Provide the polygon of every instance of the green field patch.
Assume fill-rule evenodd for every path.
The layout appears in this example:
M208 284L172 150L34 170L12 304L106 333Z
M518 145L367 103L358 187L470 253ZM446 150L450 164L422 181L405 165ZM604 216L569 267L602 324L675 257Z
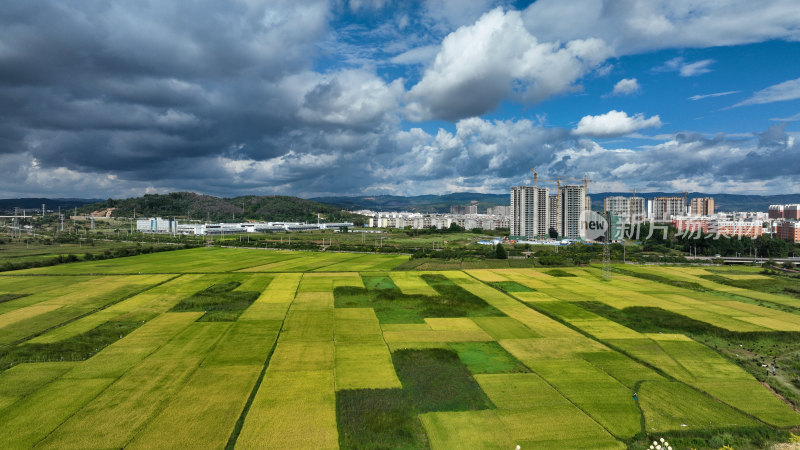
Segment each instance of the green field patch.
M236 448L336 448L339 441L337 429L336 402L333 370L321 370L302 372L286 372L274 371L268 368L246 417L241 431L236 442Z
M31 448L48 435L63 422L112 383L115 379L98 378L96 379L58 379L18 401L0 414L0 427L3 431L0 435L0 448Z
M502 313L474 295L456 285L450 280L440 275L426 274L421 277L437 294L436 296L406 295L392 283L388 289L390 278L364 277L367 289L352 287L337 287L334 291L336 308L373 308L381 323L422 323L424 318L453 317L502 316Z
M91 378L117 378L139 362L179 334L200 317L201 313L165 313L146 323L128 335L87 360L78 364L63 376L66 378L86 379Z
M549 269L551 270L546 270L545 273L551 276L556 277L576 277L576 275L568 271L561 269Z
M531 292L536 291L529 287L523 285L514 281L499 281L497 282L493 282L487 283L505 292L510 293L527 292Z
M714 381L704 381L693 384L698 388L708 393L714 397L769 424L780 427L795 427L800 425L800 415L788 405L784 403L754 379L729 381L721 379Z
M336 409L339 434L339 447L345 449L423 448L427 447L427 438L409 398L401 389L360 389L356 390L341 390L336 393Z
M380 325L383 332L390 331L396 331L400 332L409 331L424 331L431 330L430 324L426 323L410 323L412 324L400 323L397 324L393 323L383 324Z
M497 407L497 413L504 428L513 440L514 444L518 444L525 448L624 448L621 442L616 441L609 433L536 374L495 374L476 376L477 381Z
M622 384L600 369L585 361L584 360L540 361L528 366L544 378L561 393L602 425L615 436L625 439L632 437L641 431L640 412L632 398L633 392Z
M76 363L62 362L57 363L42 363L18 364L11 368L0 373L0 411L12 404L21 398L26 396L62 375L74 367Z
M377 275L379 276L362 274L362 279L364 286L367 290L378 290L389 289L391 290L398 289L398 286L394 283L393 278L387 275Z
M128 371L99 395L79 410L50 434L40 445L56 447L107 448L122 447L133 438L137 430L165 405L169 398L177 392L197 368L203 358L230 324L218 323L192 323L157 351Z
M498 344L495 342L470 342L466 343L452 343L448 346L456 351L459 357L473 375L495 373L511 373L530 372L527 368Z
M231 325L227 333L222 336L215 347L203 361L202 366L206 367L219 366L254 365L262 366L274 344L282 324L281 320L271 320L273 321L245 322L239 321Z
M653 433L669 431L681 431L760 426L759 422L706 395L700 393L681 382L665 381L645 381L639 386L637 394L639 404L645 417L645 428L648 433Z
M80 317L100 310L149 288L169 278L165 276L115 276L113 277L98 277L71 287L84 289L71 292L65 295L51 291L47 293L47 298L30 306L21 307L0 315L0 347L35 336L49 329L74 320ZM34 295L19 300L23 302ZM13 301L1 305L18 303Z
M663 380L664 378L652 369L639 363L624 355L615 351L605 351L601 352L591 352L578 354L581 358L602 370L630 389L634 389L636 384L641 381L650 380Z
M0 351L0 370L8 368L16 364L30 362L65 361L80 361L88 359L109 345L123 338L140 326L143 322L106 322L87 332L63 341L45 344L33 343L20 344L5 351Z
M187 311L204 311L205 313L198 321L217 322L235 321L260 295L259 291L243 291L235 290L242 284L236 280L225 283L215 284L194 294L182 300L170 310L174 312Z
M170 399L166 407L147 424L125 448L136 448L147 449L168 447L173 448L202 448L216 446L221 447L228 439L262 368L262 365L240 366L232 367L207 367L198 369L188 380L182 389Z
M510 317L475 317L470 320L475 322L478 326L490 335L494 340L509 339L521 339L541 337L541 336L520 322Z
M485 409L494 407L470 374L467 368L461 361L456 353L450 350L437 349L427 350L399 350L392 353L393 362L404 389L408 394L419 412L441 411L460 411Z
M456 448L485 449L514 449L514 442L506 431L496 412L492 410L482 410L480 411L446 412L433 412L420 415L419 418L425 428L432 449L452 449Z
M1 294L0 295L0 303L4 303L7 302L28 296L31 294L23 293L3 293Z

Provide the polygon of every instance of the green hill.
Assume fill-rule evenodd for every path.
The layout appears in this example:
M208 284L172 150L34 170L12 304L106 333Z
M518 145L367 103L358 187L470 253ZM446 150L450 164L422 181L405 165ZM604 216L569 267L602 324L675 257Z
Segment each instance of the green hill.
M322 220L330 222L350 221L356 224L363 224L363 216L350 213L338 207L296 197L282 196L244 196L232 198L223 198L189 192L177 192L166 194L147 194L141 197L122 199L112 199L79 207L78 211L85 213L115 208L110 215L114 217L133 217L135 208L135 217L172 217L216 222L221 221L244 221L248 220L273 221L315 222L319 213Z

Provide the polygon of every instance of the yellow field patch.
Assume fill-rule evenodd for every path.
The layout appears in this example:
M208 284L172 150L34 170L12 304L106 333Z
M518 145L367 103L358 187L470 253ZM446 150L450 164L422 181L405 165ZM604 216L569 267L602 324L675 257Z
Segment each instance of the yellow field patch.
M186 384L169 402L165 409L158 414L136 437L126 448L137 448L146 449L167 447L192 449L217 447L227 441L261 370L261 366L247 366L199 368Z
M401 342L439 342L443 343L452 342L470 342L493 341L492 337L479 328L476 330L454 330L394 331L384 331L384 338L389 345Z
M272 356L268 367L270 371L292 372L303 371L332 370L334 367L334 345L332 341L324 342L294 342L281 339L278 344Z
M498 341L503 348L525 364L545 359L569 359L576 358L579 353L583 352L602 351L608 349L604 345L580 335L573 338L544 338L522 339L507 339Z
M495 411L491 410L481 411L447 412L437 412L422 414L419 417L427 433L431 448L435 450L440 449L446 450L458 448L473 449L514 449L514 443L505 430Z
M469 318L425 318L425 322L429 325L432 330L441 331L481 331L482 329L473 321Z
M419 273L399 272L391 272L389 275L393 282L401 291L404 295L415 295L438 296L437 292L421 278Z
M247 415L237 442L237 448L304 448L326 449L338 447L338 439L333 371L323 370L300 372L277 372L268 369Z
M402 386L396 374L392 361L391 355L386 345L381 342L380 344L336 344L335 349L335 366L336 386L337 390L346 389L374 389L401 388Z

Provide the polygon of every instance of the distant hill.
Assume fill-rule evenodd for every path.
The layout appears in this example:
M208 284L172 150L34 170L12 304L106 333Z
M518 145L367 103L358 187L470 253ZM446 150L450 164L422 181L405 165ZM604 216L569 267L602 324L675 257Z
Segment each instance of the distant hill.
M111 214L114 217L133 217L135 208L135 217L173 217L194 219L214 222L240 220L316 222L318 212L323 221L333 222L342 221L363 222L363 216L352 214L339 207L299 198L286 196L245 196L230 198L223 198L189 192L177 192L166 194L148 194L141 197L122 199L111 199L82 206L78 209L82 214L114 208Z
M56 198L17 198L15 199L0 199L0 211L13 213L14 208L31 209L41 210L42 204L45 204L46 210L57 210L58 208L67 209L81 206L99 201L99 199Z
M441 195L428 195L404 197L390 195L343 197L318 197L313 200L351 210L367 209L382 211L406 211L426 213L442 213L449 212L450 205L462 205L477 202L479 212L484 213L487 207L509 205L510 199L508 194L456 193ZM697 197L713 197L715 201L715 210L720 211L767 211L768 206L772 204L779 204L800 203L800 194L774 195L765 196L755 195L723 194L712 194L692 192L687 195L689 199ZM602 209L604 198L611 196L631 196L631 192L612 192L608 193L589 193L592 200L592 208L598 210ZM637 193L637 197L648 199L661 196L683 196L684 193L649 192L647 193Z

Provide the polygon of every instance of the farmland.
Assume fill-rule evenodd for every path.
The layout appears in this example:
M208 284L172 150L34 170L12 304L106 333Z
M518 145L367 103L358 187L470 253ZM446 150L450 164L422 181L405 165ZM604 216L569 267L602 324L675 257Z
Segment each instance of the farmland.
M788 441L800 421L800 299L778 291L748 289L746 281L768 285L770 276L740 269L624 266L605 282L597 267L468 269L440 271L395 271L409 259L402 255L277 251L254 249L198 248L0 273L0 448L93 448L507 448L645 448L654 439L665 437L677 448L717 448L727 443L739 448L763 448L771 442Z

